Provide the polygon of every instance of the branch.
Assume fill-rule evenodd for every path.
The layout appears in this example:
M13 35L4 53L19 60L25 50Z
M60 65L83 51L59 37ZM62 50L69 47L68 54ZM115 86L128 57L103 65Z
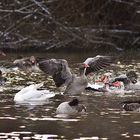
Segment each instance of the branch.
M0 35L1 38L3 35L3 37L8 35L9 34L15 29L19 26L16 26L19 24L33 15L34 14L29 14L31 15L28 15L19 20L15 21L17 22L15 23L10 26L4 31L2 35Z
M67 39L63 41L56 43L46 48L46 50L48 50L54 48L59 48L66 45L75 40L75 38L71 39Z

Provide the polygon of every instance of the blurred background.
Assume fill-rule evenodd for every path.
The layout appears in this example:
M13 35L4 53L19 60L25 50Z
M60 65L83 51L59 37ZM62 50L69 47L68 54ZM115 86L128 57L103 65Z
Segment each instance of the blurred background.
M114 51L139 50L140 46L140 0L60 0L20 0L2 0L0 3L0 48L7 51L37 51L64 51L68 48L72 51L90 51L91 49L95 51Z

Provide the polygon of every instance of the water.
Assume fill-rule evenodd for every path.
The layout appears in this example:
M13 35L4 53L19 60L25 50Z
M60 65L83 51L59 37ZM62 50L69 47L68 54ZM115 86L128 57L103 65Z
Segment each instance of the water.
M60 116L55 113L57 107L61 102L70 100L72 97L61 95L50 78L46 78L43 73L34 73L27 75L23 73L11 72L4 73L8 76L8 83L4 86L0 88L5 90L0 92L0 139L8 139L12 140L24 139L22 140L39 139L82 139L109 140L129 139L134 140L140 139L140 129L139 131L140 123L140 113L125 112L123 111L120 103L123 101L133 99L138 99L140 93L139 91L121 96L114 94L109 95L105 94L96 93L89 91L85 91L83 95L77 96L81 103L83 103L87 108L87 114L79 114L67 116ZM33 83L37 83L45 81L44 87L42 87L59 94L45 102L39 103L38 105L20 104L16 104L13 100L15 94L22 88L26 85ZM110 67L110 69L115 71L116 73L119 69L122 73L128 69L133 69L139 71L139 56L135 55L131 56L131 58L128 54L125 56L117 56L116 60L121 60L121 64L118 61L117 68ZM63 58L67 59L74 72L78 72L77 71L75 64L84 61L85 58L91 56L95 56L95 54L83 54L47 54L43 54L44 56L57 58ZM10 54L7 59L14 59L17 55ZM42 54L36 54L34 55L42 56Z

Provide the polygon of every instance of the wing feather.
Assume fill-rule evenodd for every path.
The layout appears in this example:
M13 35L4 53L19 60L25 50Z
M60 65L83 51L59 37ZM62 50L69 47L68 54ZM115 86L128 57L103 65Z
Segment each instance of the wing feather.
M112 62L112 59L111 58L113 57L107 56L96 55L98 56L91 58L87 58L84 63L89 65L89 66L86 71L86 75L92 72L95 72L101 69L103 69L107 67L108 65L109 67Z
M56 86L59 87L63 84L67 83L71 77L71 75L72 75L68 66L68 64L66 60L62 59L49 59L47 60L46 60L39 62L39 67L43 72L47 74L52 75L54 81Z

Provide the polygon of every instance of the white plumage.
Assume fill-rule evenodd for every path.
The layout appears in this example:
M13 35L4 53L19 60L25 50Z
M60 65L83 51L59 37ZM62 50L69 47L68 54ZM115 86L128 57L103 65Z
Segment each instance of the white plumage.
M55 96L56 95L48 90L39 90L37 89L43 86L43 83L39 83L41 84L36 84L30 85L22 89L17 93L16 94L14 98L14 101L17 102L32 101L40 101L47 100L47 99Z

